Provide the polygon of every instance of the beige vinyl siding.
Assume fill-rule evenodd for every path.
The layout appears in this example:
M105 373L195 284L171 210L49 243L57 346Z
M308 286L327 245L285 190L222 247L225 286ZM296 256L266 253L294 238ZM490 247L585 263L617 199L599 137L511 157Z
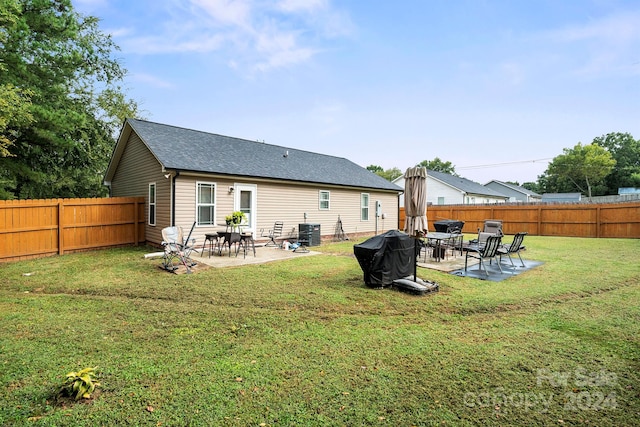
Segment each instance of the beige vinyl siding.
M235 180L224 178L201 176L180 175L176 180L175 225L183 227L184 233L188 233L197 217L196 206L197 194L197 182L216 184L215 195L216 200L215 215L215 219L217 226L196 226L193 233L192 237L196 238L196 244L202 244L206 233L225 229L225 216L233 212L234 195L228 192L228 188L234 185Z
M262 228L266 232L272 228L275 221L284 221L284 234L297 238L299 224L305 222L304 213L308 213L306 223L319 223L321 227L321 234L326 237L334 236L338 215L342 220L345 233L371 234L375 233L375 200L381 201L386 218L378 220L378 233L397 228L398 218L397 194L367 190L293 183L258 182L244 179L231 179L227 177L214 177L180 175L176 181L176 225L182 226L186 235L196 218L196 182L216 183L216 221L219 226L196 226L192 237L196 238L196 245L202 245L205 233L225 229L224 218L233 211L234 195L227 190L236 183L253 184L257 186L257 206L256 211L257 227L256 240L261 240L260 233ZM363 191L370 194L370 221L360 221L360 195ZM319 190L330 191L330 210L319 210Z
M162 228L170 225L171 180L164 177L161 166L136 134L132 132L111 183L111 196L116 197L145 197L145 207L146 239L151 242L159 243L162 241L161 232ZM156 226L148 226L148 201L149 185L152 181L156 183Z

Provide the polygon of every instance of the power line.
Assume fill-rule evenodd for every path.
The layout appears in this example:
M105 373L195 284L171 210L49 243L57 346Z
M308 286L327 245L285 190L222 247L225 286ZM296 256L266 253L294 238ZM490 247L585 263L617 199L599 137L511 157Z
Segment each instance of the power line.
M498 163L482 165L466 166L460 167L456 166L455 169L458 170L480 169L485 168L513 165L520 164L533 163L551 160L553 158L545 158L541 159L529 160L522 161L518 161Z

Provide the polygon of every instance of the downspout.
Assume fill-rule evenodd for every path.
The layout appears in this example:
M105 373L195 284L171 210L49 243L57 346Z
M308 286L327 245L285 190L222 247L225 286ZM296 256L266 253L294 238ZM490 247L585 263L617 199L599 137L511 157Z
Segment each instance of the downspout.
M176 184L176 178L180 175L180 171L176 170L174 175L172 175L171 180L172 178L171 187L171 218L170 223L171 221L171 226L175 226L175 219L176 197L176 190L175 192Z

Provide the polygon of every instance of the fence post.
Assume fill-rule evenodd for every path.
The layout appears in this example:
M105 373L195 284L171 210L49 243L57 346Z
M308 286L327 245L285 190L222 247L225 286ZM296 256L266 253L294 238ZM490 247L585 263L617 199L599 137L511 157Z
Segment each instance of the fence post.
M138 246L139 242L139 211L138 213L139 206L137 198L133 203L134 203L134 226L135 228L134 233L135 241L134 246Z
M64 212L64 204L63 199L58 199L58 254L61 255L64 253L64 239L63 234L64 226L63 222Z

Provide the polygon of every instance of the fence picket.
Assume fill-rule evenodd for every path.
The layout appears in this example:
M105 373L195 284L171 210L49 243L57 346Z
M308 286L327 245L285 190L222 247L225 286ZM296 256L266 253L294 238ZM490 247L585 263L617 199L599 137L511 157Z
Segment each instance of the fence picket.
M606 238L640 238L640 201L616 203L530 204L466 205L430 205L427 209L429 229L434 230L434 222L443 219L461 220L465 222L463 233L476 233L478 228L482 228L486 219L497 219L503 221L503 229L506 234L515 234L524 230L531 235ZM404 208L400 208L398 228L404 228L405 213Z
M93 249L127 245L136 245L145 241L144 226L138 217L139 206L144 204L146 199L133 197L110 198L62 199L30 200L16 200L0 201L0 262L12 261Z

